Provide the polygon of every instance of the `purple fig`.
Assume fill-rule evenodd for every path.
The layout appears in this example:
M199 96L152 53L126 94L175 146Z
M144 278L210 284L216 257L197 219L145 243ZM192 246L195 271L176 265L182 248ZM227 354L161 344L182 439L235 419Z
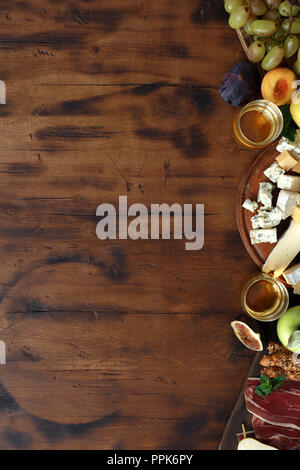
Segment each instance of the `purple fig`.
M233 106L238 106L243 105L255 99L259 96L259 88L260 90L259 80L256 69L252 64L240 62L231 67L224 77L219 88L220 94L223 100Z
M246 323L238 321L234 321L230 324L235 334L240 341L248 348L255 351L262 351L263 349L263 345L259 333L255 333Z

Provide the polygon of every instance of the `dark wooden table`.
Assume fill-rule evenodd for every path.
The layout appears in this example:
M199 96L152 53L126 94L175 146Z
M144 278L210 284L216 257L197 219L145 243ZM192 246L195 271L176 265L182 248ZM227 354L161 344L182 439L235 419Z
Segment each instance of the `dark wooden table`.
M28 0L22 1L0 0L0 78L7 84L7 104L0 106L0 279L1 295L0 338L7 344L7 365L0 368L0 449L216 449L253 357L233 336L229 322L240 315L239 289L243 279L256 269L243 248L235 223L235 202L240 179L254 155L237 147L231 129L234 110L219 99L218 84L229 66L244 57L236 34L228 27L222 1L172 0ZM184 240L99 240L96 236L96 207L103 202L117 205L119 195L128 195L128 203L205 203L205 245L202 251L184 251Z

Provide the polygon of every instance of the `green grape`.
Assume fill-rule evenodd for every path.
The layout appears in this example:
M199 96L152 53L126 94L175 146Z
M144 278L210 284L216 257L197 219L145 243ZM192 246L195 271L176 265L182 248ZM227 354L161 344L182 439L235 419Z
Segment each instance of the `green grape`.
M266 20L257 20L253 22L252 27L252 32L262 37L267 37L271 36L276 32L277 28L277 27L274 21Z
M247 21L250 15L250 10L248 7L244 6L238 6L238 7L234 9L229 18L229 24L231 28L236 29L243 27Z
M269 52L274 46L279 45L280 45L280 41L274 39L272 40L268 40L265 44L266 52Z
M293 69L296 74L296 75L300 76L300 63L297 59L293 65Z
M273 69L277 67L282 61L284 57L284 48L281 46L276 45L272 48L266 55L261 65L263 70L268 71Z
M265 0L265 2L267 6L270 10L276 9L276 10L278 9L280 4L281 4L281 0Z
M288 32L292 24L290 21L291 20L284 20L281 24L281 26L283 30L283 31Z
M251 62L258 63L262 61L265 55L266 50L265 47L264 43L261 41L257 40L250 45L248 49L248 57Z
M299 41L297 37L298 36L292 35L287 37L284 43L284 45L285 57L288 58L292 57L298 50L299 48Z
M300 18L296 18L291 24L289 19L284 20L281 25L283 30L283 31L288 32L288 31L292 34L300 34Z
M253 0L250 5L251 13L257 16L261 16L265 14L267 10L267 9L266 5L263 0Z
M279 15L278 11L274 9L275 10L268 10L265 15L264 15L262 19L265 20L269 20L273 21L278 24L281 22L280 13Z
M245 32L249 35L253 35L252 28L252 23L257 20L257 17L251 14L249 17L249 18L245 24L244 27Z
M290 31L293 34L300 34L300 18L296 18L293 22L291 26Z
M274 36L275 39L281 41L279 40L283 40L285 38L286 34L285 30L283 28L283 23L279 25L278 26L277 30Z
M227 13L232 13L235 8L239 6L243 6L244 4L244 0L226 0L225 3L225 9Z
M284 32L288 32L290 28L291 24L289 19L285 19L281 24L280 26Z
M283 1L279 6L279 8L278 9L281 16L289 17L292 13L292 16L296 16L298 14L299 10L300 9L296 6L292 6L292 12L291 9L290 5L288 1Z

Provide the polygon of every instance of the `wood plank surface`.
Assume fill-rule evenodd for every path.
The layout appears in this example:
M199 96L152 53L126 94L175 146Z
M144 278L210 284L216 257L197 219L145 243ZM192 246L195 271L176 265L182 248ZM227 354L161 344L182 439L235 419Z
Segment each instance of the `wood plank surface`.
M7 343L7 365L0 367L0 449L216 449L253 357L233 337L229 322L240 315L239 291L244 279L256 269L242 246L235 223L235 204L239 181L255 154L240 149L234 140L231 127L235 110L221 101L218 91L220 80L230 65L244 57L236 35L228 26L222 0L154 0L93 0L87 1L47 0L0 1L0 78L7 84L7 104L0 106L0 292L1 297L0 338ZM201 251L184 251L184 240L99 240L96 236L96 207L103 202L118 204L118 195L128 195L128 205L139 201L150 208L151 203L205 204L205 244Z

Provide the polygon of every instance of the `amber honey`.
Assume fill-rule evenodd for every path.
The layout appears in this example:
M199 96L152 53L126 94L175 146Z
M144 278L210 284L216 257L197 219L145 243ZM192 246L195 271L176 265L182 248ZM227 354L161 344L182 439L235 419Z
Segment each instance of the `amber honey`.
M243 308L248 315L258 320L265 322L276 320L287 310L289 302L289 295L285 286L277 279L271 277L264 273L255 276L248 280L242 291L241 299Z
M268 145L279 137L283 127L283 118L280 109L274 104L265 100L257 100L247 104L247 105L238 112L234 120L233 127L235 136L239 142L239 143L248 148L262 148Z
M271 123L267 116L262 112L255 110L250 110L241 116L240 123L240 127L243 134L250 140L256 143L260 143L266 140L270 134L271 130Z
M249 288L246 295L246 303L249 308L253 311L260 313L270 310L278 301L278 291L271 282L262 279L252 284Z

